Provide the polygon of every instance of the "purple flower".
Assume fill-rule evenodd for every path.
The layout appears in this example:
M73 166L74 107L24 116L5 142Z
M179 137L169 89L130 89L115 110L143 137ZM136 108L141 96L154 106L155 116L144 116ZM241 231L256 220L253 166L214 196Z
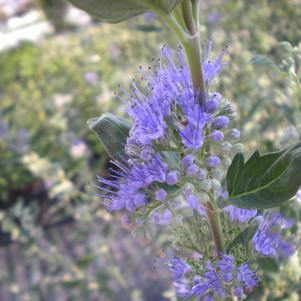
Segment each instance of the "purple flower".
M97 73L93 72L86 72L84 76L85 79L88 83L92 84L96 84L98 80L98 78Z
M233 290L233 295L239 298L243 296L243 288L241 287L235 287Z
M210 121L210 117L204 112L203 107L200 107L199 103L194 103L192 107L187 110L187 125L183 128L185 129L180 129L179 133L182 139L183 144L189 149L197 150L201 147L202 147L204 140L204 135L203 130L206 124Z
M183 276L191 271L191 268L189 264L188 264L182 259L178 257L174 256L171 261L168 265L169 267L172 272L172 276L174 280L175 281L180 280Z
M152 212L151 219L151 220L157 224L162 225L168 225L170 223L172 215L169 209L164 209L162 212L161 208L160 208Z
M204 77L207 82L211 81L214 77L218 75L223 68L224 68L225 64L222 63L222 60L227 49L223 49L219 55L214 61L210 57L213 42L212 41L208 41L205 46L204 48L203 55L203 69Z
M219 269L223 279L223 281L227 283L232 281L233 279L233 272L235 268L234 257L229 255L225 255L223 254L220 260L217 265L217 266Z
M213 122L212 124L214 128L218 129L222 129L227 127L229 123L229 118L227 116L221 115L223 116L218 116Z
M212 155L208 157L206 161L206 164L209 166L207 167L214 168L218 167L221 163L221 161L219 157L214 155Z
M147 23L151 23L152 22L156 19L156 15L153 13L151 12L147 12L143 14L144 21Z
M172 127L173 133L177 132L181 139L184 146L188 149L198 150L202 147L204 140L204 128L212 119L205 110L205 99L202 106L200 105L197 93L194 91L189 70L184 58L183 50L179 48L178 55L178 65L173 59L173 54L165 46L162 50L164 60L158 61L154 60L154 66L148 70L141 68L143 75L143 79L146 83L144 87L140 89L135 83L132 84L130 96L122 89L124 97L117 96L122 100L126 102L128 106L127 113L133 120L133 124L128 142L133 145L137 145L143 147L150 144L154 141L158 142L161 139L168 139L170 134L168 130ZM209 67L211 73L212 69L211 62L207 61L203 67L206 71ZM172 111L173 107L177 107L179 114ZM216 100L211 100L210 104L217 104Z
M295 251L295 247L289 242L283 239L279 238L278 245L278 253L281 257L285 258L289 257L293 255Z
M257 231L252 239L252 244L255 251L262 255L272 257L276 257L280 256L285 257L291 256L295 250L292 244L286 240L283 235L280 231L285 229L289 229L293 225L293 221L285 218L281 214L270 211L261 219L260 225Z
M199 277L198 277L194 279L194 284L189 293L189 297L196 296L200 301L200 298L204 296L204 295L207 291L209 287L207 281L203 281L203 279Z
M206 215L205 210L200 204L196 196L195 196L191 194L187 196L187 202L190 208L191 208L197 211L201 216L205 216Z
M244 263L237 268L237 279L240 281L241 285L242 285L250 289L251 289L258 284L259 280L256 274L256 272L250 270L249 265L245 263Z
M154 102L151 103L146 101L142 102L139 98L138 100L132 100L133 103L127 110L128 115L133 118L134 124L130 131L130 137L139 145L145 146L150 144L153 140L157 140L163 137L165 133L165 126L164 117L162 113L161 109L158 103ZM139 93L137 88L135 93Z
M219 22L222 17L222 14L218 12L213 12L209 14L208 14L207 18L207 22L210 24L213 24Z
M175 281L174 284L176 291L177 296L181 298L185 298L189 297L191 288L188 286L187 282L186 282L179 280L177 281Z
M252 210L241 209L231 205L229 205L224 208L224 212L230 217L233 222L238 223L243 223L247 222L252 218L256 216L257 212L257 210L256 209Z
M247 263L237 266L235 264L234 256L223 254L222 253L220 259L212 262L210 261L205 262L203 267L204 271L201 275L197 275L191 280L185 279L185 273L180 272L183 270L182 265L175 271L180 271L175 275L177 276L176 285L181 282L183 291L182 297L187 298L197 297L195 300L206 300L207 296L209 296L207 300L213 300L214 296L218 300L224 300L225 297L232 294L238 297L242 296L244 287L251 289L258 284L259 280L255 271L252 271Z
M149 200L146 194L143 190L146 189L154 182L164 183L166 180L166 174L168 169L168 165L162 161L158 155L154 155L152 161L145 163L135 163L135 161L131 160L125 165L117 161L113 162L116 167L120 169L120 171L112 170L112 181L101 177L98 177L99 182L108 187L100 186L96 187L108 194L98 194L111 202L107 205L109 210L121 210L125 209L131 212L147 204Z
M141 152L140 154L140 158L145 161L149 161L153 158L154 152L152 149L148 148L144 148Z
M271 233L270 232L270 224L269 220L264 220L264 222L262 223L252 239L252 243L255 250L257 252L265 256L277 257L277 251L276 249L277 247L277 242L274 238L276 237Z

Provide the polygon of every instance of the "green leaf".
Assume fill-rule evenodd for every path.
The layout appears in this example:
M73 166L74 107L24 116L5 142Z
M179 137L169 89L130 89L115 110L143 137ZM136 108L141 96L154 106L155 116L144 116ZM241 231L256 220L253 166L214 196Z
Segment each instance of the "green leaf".
M170 13L173 9L181 0L116 0L70 0L70 2L81 9L85 11L92 16L106 22L110 22L115 23L123 21L132 17L143 13L147 11L150 11L150 7L156 6L156 9L162 10L167 13Z
M126 142L129 132L131 126L130 122L126 119L122 117L109 113L105 113L98 117L92 118L87 121L89 128L95 132L100 139L110 157L114 159L120 159L120 155L124 155L124 146Z
M237 235L228 245L226 249L226 253L229 254L231 253L232 249L241 244L245 246L247 246L250 240L252 239L258 228L258 226L249 226Z
M251 156L247 162L244 162L244 156L240 153L237 154L227 172L226 181L229 194L229 202L234 205L241 208L252 209L254 208L263 209L275 207L280 205L294 196L301 184L301 143L278 152L260 155L258 150Z
M279 268L277 263L274 259L266 257L260 257L258 258L257 259L257 263L259 264L260 268L266 271L266 272L275 273L279 272Z
M249 63L255 65L260 65L262 66L271 68L279 71L277 67L274 62L267 57L262 55L257 55L253 57L252 57Z

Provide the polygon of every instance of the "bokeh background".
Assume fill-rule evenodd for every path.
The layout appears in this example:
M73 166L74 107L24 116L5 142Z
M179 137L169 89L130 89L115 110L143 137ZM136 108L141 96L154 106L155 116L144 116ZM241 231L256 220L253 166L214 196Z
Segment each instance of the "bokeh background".
M146 239L151 233L138 234L133 238L131 227L120 224L120 216L108 214L95 196L95 175L106 176L109 159L97 138L87 127L86 120L108 111L123 115L123 105L112 93L121 85L127 87L133 78L139 78L139 65L147 66L153 57L158 57L163 44L176 48L178 44L157 18L149 13L115 25L101 23L73 7L64 0L0 0L0 301L7 301L176 301L168 272L163 266L161 256L167 240L163 233L150 241ZM203 0L202 5L202 20L201 33L203 40L212 38L216 55L224 45L230 45L225 60L228 64L216 86L223 95L234 102L240 115L236 126L241 129L243 140L249 153L258 146L263 151L275 150L299 140L301 119L301 90L300 86L301 68L301 0ZM280 271L270 265L265 289L261 289L249 300L301 300L301 273L300 260L297 255Z

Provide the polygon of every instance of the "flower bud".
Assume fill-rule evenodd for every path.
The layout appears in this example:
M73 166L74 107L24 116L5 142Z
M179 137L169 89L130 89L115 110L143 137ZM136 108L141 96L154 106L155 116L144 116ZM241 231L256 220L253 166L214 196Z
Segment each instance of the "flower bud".
M202 181L205 180L205 179L207 175L207 171L204 169L199 169L198 175L198 179Z
M234 118L238 117L236 116L237 114L233 103L226 99L223 99L221 103L220 104L220 112L223 114L225 114L233 118Z
M230 152L232 148L232 144L226 141L227 142L224 142L222 143L220 148L222 152L223 153L225 154L230 153Z
M193 155L191 154L189 154L185 156L181 161L181 162L184 167L189 167L187 166L192 165L195 159Z
M219 191L221 189L221 185L220 181L216 179L213 179L211 180L212 184L212 189L216 191Z
M172 171L168 173L166 177L166 181L168 185L173 185L177 183L178 181L178 176L176 172L174 171Z
M208 157L206 161L207 166L211 168L215 168L219 166L221 162L221 160L218 156L212 155Z
M220 181L224 178L224 171L220 170L213 170L211 173L212 177Z
M200 192L198 195L200 201L202 201L200 202L204 204L209 202L210 200L210 199L207 193L203 192Z
M156 191L155 194L156 199L160 201L164 201L166 199L167 193L164 189L160 189Z
M230 138L234 139L238 139L240 136L240 131L238 129L234 128L235 129L231 129L229 133Z
M223 159L223 165L227 168L231 165L232 161L232 160L229 156L225 156Z
M208 179L203 181L200 183L200 188L205 191L209 191L212 187L212 185L211 180Z
M212 124L214 128L219 129L226 128L228 126L229 122L229 118L227 116L221 115L223 116L218 116L213 122Z
M141 159L145 161L148 161L152 159L153 155L153 153L151 149L148 149L146 148L142 150L140 156Z
M238 144L234 144L233 147L233 151L236 152L243 152L244 148L244 145L241 143L236 143Z
M222 132L218 130L214 130L211 135L211 139L216 142L218 142L223 141L224 137L224 136L223 132Z
M264 217L260 215L256 217L255 217L252 222L253 223L257 225L261 225L264 221Z
M221 95L218 93L214 93L211 99L207 102L206 107L206 112L208 113L212 113L217 110L218 107L221 99Z
M241 298L243 295L243 288L241 287L235 287L233 290L233 295L236 297Z
M192 176L196 175L196 174L198 171L198 166L196 164L192 164L188 166L185 171L187 176Z

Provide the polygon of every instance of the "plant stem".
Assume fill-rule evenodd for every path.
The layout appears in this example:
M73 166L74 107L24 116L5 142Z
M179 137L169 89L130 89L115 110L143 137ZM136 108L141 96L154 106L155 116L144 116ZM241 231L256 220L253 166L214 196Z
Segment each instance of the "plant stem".
M194 12L195 9L199 10L199 0L197 0L192 3L191 0L183 0L181 6L182 4L182 10L183 16L185 23L190 35L188 40L183 44L184 49L186 53L191 73L193 86L199 98L199 102L202 104L203 100L205 99L206 93L202 67L202 62L200 44L199 30L198 26L199 18L199 12Z
M206 205L206 211L212 236L212 237L214 241L217 253L217 256L225 251L225 249L223 237L221 224L219 212L218 212L216 207L215 209L212 203L214 202L208 202Z
M181 26L173 17L173 16L165 12L162 8L152 1L146 0L141 0L149 9L160 17L165 23L175 34L181 43L186 54L191 75L192 81L193 86L199 98L201 104L205 98L206 93L203 75L201 54L200 45L199 33L198 28L195 24L192 7L191 0L183 0L182 5L182 13L188 32L184 30Z
M199 27L200 21L200 0L192 0L192 7L194 19L196 24L197 30L197 32Z

